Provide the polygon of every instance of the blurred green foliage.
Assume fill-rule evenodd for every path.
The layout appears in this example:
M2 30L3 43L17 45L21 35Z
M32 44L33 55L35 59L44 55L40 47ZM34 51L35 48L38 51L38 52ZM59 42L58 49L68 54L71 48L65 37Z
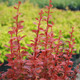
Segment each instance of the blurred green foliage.
M66 9L67 5L69 8L69 9L74 10L80 10L80 0L52 0L53 7L55 7L59 9ZM49 0L30 0L30 2L34 3L34 5L38 4L39 6L39 7L43 8L41 7L45 7L45 5L48 5Z
M70 36L69 32L70 32L72 27L74 27L75 30L74 35L75 41L76 43L75 48L77 49L77 53L80 49L80 44L79 46L80 42L80 12L78 11L73 12L73 11L68 10L68 11L53 9L50 9L55 13L52 13L52 17L53 17L52 21L54 21L55 25L53 26L53 30L55 34L56 37L58 37L59 30L62 30L62 35L65 36L61 39L64 41L67 40ZM9 49L4 46L4 45L8 45L9 46L10 35L9 36L8 32L11 28L11 27L15 26L13 22L14 22L13 17L14 15L15 17L16 11L17 10L14 10L13 6L11 7L4 6L6 5L2 3L1 5L0 3L0 51L1 55L0 57L0 61L4 61L3 60L7 58L4 55L8 53L9 53ZM23 46L27 46L25 45L31 42L29 41L32 39L34 39L35 35L31 30L36 29L37 26L32 23L37 21L35 19L35 18L40 16L37 14L41 11L40 10L37 6L34 6L28 2L27 2L23 4L22 4L20 8L20 11L22 14L20 18L22 20L24 20L23 26L24 24L24 31L19 35L26 35L26 38L25 36L24 40L21 41L21 45ZM44 27L46 26L45 23L43 23L44 25L41 26ZM31 48L30 47L28 51L31 52ZM45 8L44 10L46 10Z
M66 10L66 7L69 7L69 9L74 10L80 10L80 0L52 0L53 7L55 7L59 9L63 9ZM49 0L0 0L0 2L7 2L8 7L9 6L13 5L19 1L23 2L22 3L26 1L30 1L31 2L35 5L38 4L40 8L45 7L45 5L48 5Z
M22 3L26 1L24 0L8 0L8 6L14 5L15 4L19 1L23 2Z

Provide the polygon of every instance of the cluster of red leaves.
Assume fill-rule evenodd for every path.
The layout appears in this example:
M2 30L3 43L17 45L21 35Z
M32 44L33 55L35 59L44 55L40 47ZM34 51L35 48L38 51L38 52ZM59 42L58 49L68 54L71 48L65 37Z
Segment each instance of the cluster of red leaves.
M51 21L51 23L49 22L51 15L49 14L53 12L50 11L51 6L52 7L51 3L52 1L50 0L49 4L50 5L45 7L49 10L44 12L43 11L42 9L39 14L40 16L40 18L36 18L36 19L38 22L38 26L37 30L32 30L36 35L35 39L30 41L32 41L32 43L28 45L28 46L32 47L33 51L33 53L32 55L30 54L26 51L28 49L25 47L21 47L20 42L25 36L23 36L21 37L18 33L22 31L21 29L23 28L22 23L25 21L19 21L18 18L21 13L19 13L19 9L21 2L18 3L18 7L14 7L17 11L17 15L14 17L16 26L12 27L12 30L8 32L11 36L11 38L9 42L10 44L10 50L11 54L7 54L6 56L8 57L7 61L10 62L6 65L11 66L11 67L8 71L2 74L1 78L4 80L70 80L68 79L74 80L76 79L77 69L72 70L73 66L73 62L71 60L73 54L74 48L73 48L75 43L73 37L74 28L72 26L72 31L70 33L71 36L69 41L64 42L61 40L62 36L61 30L59 33L59 38L54 38L55 36L53 30L52 32L52 27L54 24L55 23ZM46 29L42 28L40 23L44 21L47 25ZM26 55L28 59L27 60L23 60L24 55L25 57ZM43 16L43 15L45 13L49 16ZM68 47L65 46L67 43Z

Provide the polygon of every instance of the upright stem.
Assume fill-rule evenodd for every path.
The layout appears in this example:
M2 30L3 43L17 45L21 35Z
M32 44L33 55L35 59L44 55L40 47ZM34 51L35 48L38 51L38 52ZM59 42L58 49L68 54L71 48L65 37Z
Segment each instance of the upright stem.
M18 23L19 11L20 4L18 4L17 14L16 25L17 26L16 31L16 35L18 44L18 48L17 50L19 57L20 55L20 44L18 38L18 26L19 28Z
M47 23L46 34L46 44L45 45L46 55L47 57L47 50L48 38L48 33L49 25L48 27L49 21L50 10L51 6L50 8L51 1L49 4L48 11Z
M36 34L37 36L35 42L34 51L35 55L34 53L34 60L36 57L37 53L36 52L38 39L39 34L39 30L42 18L42 12L40 15L40 19L38 25L38 30Z
M13 47L12 38L12 33L11 35L11 39L10 43L11 55L13 51Z

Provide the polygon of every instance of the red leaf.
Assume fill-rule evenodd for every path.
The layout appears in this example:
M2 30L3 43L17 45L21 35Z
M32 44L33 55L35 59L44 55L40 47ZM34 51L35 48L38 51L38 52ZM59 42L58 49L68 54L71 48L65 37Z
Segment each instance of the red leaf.
M43 10L41 8L41 14L44 14Z
M51 5L50 3L50 7L53 7L52 3Z
M17 9L19 8L15 7L13 8Z
M45 78L41 78L40 80L47 80Z
M17 37L13 37L13 40L17 39Z
M55 22L51 21L52 25L54 25L54 23Z
M47 19L47 16L43 16L43 18Z
M23 23L25 21L21 21L18 23Z
M4 46L8 48L10 47L6 45L5 45Z
M41 50L43 54L44 53L47 52L45 50Z
M14 18L13 16L13 19L17 20L18 16L17 14Z
M25 35L20 38L22 39L27 36Z
M16 27L12 27L13 31L17 30L16 29Z
M26 65L30 66L33 65L32 61L28 60L27 59Z
M52 51L52 49L47 49L47 53L48 52Z
M40 73L41 71L41 69L36 70L37 73Z
M43 21L47 21L47 19L43 19Z
M22 68L29 70L27 71L31 71L31 70L29 66L25 66Z
M8 31L9 34L14 34L14 31Z
M32 45L31 44L27 44L28 47L32 47Z
M38 20L38 18L34 18L37 20Z
M35 44L31 43L32 46L35 46L33 45Z
M21 47L21 49L28 49L25 47Z
M42 32L40 35L44 35Z
M50 0L50 3L52 3L52 0Z
M13 43L14 45L18 45L18 41L14 41Z
M0 65L1 66L4 64L2 63Z
M30 40L30 41L34 42L34 40Z
M21 2L21 1L19 1L18 3L20 6Z
M41 30L45 30L43 28L39 28Z
M48 24L48 27L52 27L52 24Z
M21 23L18 24L18 29L22 29L24 26L21 25Z
M45 11L45 13L48 13L48 11Z
M73 62L71 61L68 62L70 63L68 64L73 65Z
M37 30L33 30L31 31L37 33L39 31Z

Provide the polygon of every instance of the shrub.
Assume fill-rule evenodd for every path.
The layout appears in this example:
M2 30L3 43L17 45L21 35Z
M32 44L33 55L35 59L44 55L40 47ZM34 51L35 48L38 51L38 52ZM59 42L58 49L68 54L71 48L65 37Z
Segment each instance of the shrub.
M79 10L78 5L77 3L73 1L73 3L72 1L69 5L69 9L74 10Z
M75 67L74 71L72 70L73 66L73 62L70 59L72 58L73 52L74 51L75 51L74 47L75 41L74 43L75 39L73 37L74 28L72 26L72 31L70 33L70 37L69 41L64 42L61 40L62 36L61 30L60 30L58 38L54 38L54 32L52 31L52 27L54 24L54 22L53 21L49 22L49 21L51 17L50 13L53 13L50 10L51 6L52 7L51 3L52 1L50 0L49 4L50 5L45 7L49 10L44 12L42 9L39 14L40 18L36 18L36 20L39 22L34 24L37 24L37 30L31 30L36 34L36 38L35 36L34 40L30 40L33 42L31 44L27 44L27 46L32 47L33 52L34 53L30 54L27 52L27 48L20 45L20 42L25 36L26 35L22 36L21 37L19 33L22 32L23 27L22 24L25 21L19 21L19 15L20 17L21 13L19 13L19 10L21 2L19 1L18 5L17 7L13 7L17 10L17 13L15 17L13 17L15 25L16 26L12 27L12 30L7 33L9 33L11 37L9 42L10 44L10 46L8 47L10 50L11 54L7 54L8 60L7 58L8 63L7 65L11 67L11 68L7 70L7 72L2 73L1 79L2 78L4 80L70 80L68 79L74 80L76 79L76 75L78 71ZM41 25L43 21L45 22L47 26L46 28L42 28ZM48 14L46 15L48 16L43 16L44 13ZM28 57L26 58L28 59L23 59L24 56ZM79 67L78 65L77 68Z
M52 0L53 2L52 3L53 7L55 7L59 9L64 9L65 11L66 7L69 7L70 10L79 10L79 6L80 0L75 1L77 0ZM41 8L45 6L43 5L47 5L48 1L47 3L48 0L44 0L42 3L42 0L37 0L33 1L35 0L30 0L30 2L34 3L36 6L36 2L39 6L40 8L41 6Z
M10 6L16 4L18 1L25 2L25 0L15 0L11 1L13 0L8 0L8 6Z

